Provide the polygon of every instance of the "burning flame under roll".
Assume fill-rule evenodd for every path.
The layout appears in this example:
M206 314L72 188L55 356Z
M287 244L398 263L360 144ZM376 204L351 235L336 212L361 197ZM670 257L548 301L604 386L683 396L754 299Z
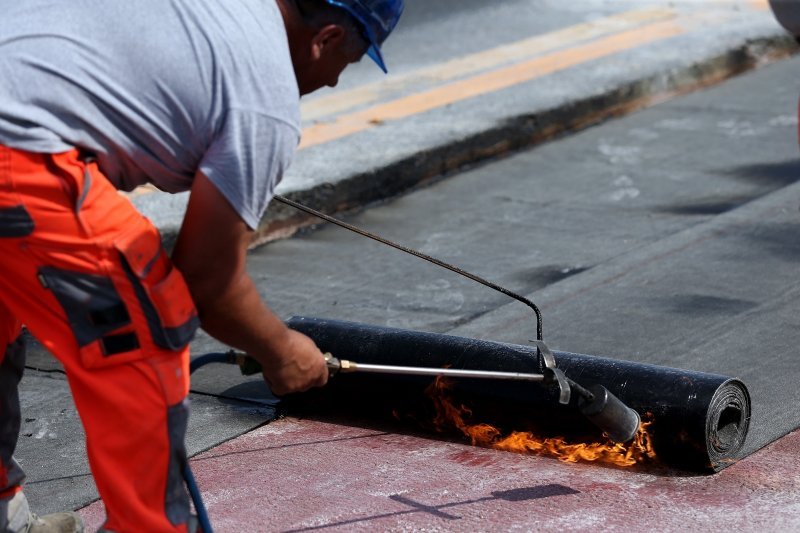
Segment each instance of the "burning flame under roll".
M528 453L555 457L564 462L601 462L626 467L656 458L647 428L653 421L643 421L633 441L626 444L616 443L608 439L598 443L568 443L562 438L540 438L529 432L514 431L504 436L499 429L484 423L471 424L464 420L473 413L467 406L456 407L449 398L451 383L440 375L429 387L426 392L433 401L437 413L433 423L441 432L448 428L456 428L465 436L469 438L473 445L520 453Z

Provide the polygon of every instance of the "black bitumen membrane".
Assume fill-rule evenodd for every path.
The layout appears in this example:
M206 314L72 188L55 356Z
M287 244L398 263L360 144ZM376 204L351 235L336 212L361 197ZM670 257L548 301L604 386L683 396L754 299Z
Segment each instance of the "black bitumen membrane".
M750 400L743 384L726 376L556 351L552 355L563 374L574 382L561 385L523 381L446 377L446 394L452 406L464 405L469 412L466 419L499 428L503 436L522 431L541 437L561 437L573 442L604 442L603 433L622 445L634 440L642 419L647 426L647 433L660 465L696 472L718 471L734 463L747 435L750 417ZM464 369L547 375L544 360L533 345L501 343L470 338L310 317L292 317L289 326L309 336L326 353L346 353L361 366L365 364L436 369ZM437 418L429 392L436 387L433 376L343 372L326 387L287 397L281 407L289 412L306 413L322 417L345 413L365 419L413 421L412 426ZM591 398L581 393L589 389Z
M532 298L543 307L545 340L555 349L740 377L748 385L753 401L751 429L744 451L752 452L800 425L795 376L800 375L800 303L798 213L797 74L800 60L790 58L714 88L674 100L517 155L484 165L353 216L346 220L450 262ZM251 254L248 267L269 304L280 316L309 315L524 344L535 335L533 316L524 306L444 270L335 228L327 228L269 245ZM28 365L45 370L29 370L22 384L24 424L17 455L30 477L27 492L37 513L78 506L95 497L83 453L82 433L62 375L44 371L54 366L40 349L32 349ZM236 436L270 419L273 411L259 405L266 393L257 378L241 378L235 368L218 365L204 368L193 377L193 407L188 444L192 453ZM216 349L219 345L204 337L193 343L195 354Z

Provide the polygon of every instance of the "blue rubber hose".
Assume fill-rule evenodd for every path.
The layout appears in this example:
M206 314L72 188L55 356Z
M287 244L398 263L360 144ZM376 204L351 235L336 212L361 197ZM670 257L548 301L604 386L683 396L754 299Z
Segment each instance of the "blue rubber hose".
M201 528L204 533L214 533L204 503L187 459L183 469L183 476L193 502ZM209 353L198 357L191 361L190 366L190 374L206 364L213 363L220 363L235 364L235 360L230 353Z
M236 362L231 352L215 352L211 353L205 354L193 359L190 363L190 373L194 372L199 368L210 363L220 363L235 364Z
M214 533L203 501L187 459L184 466L183 473L184 478L196 510L199 523L203 533Z

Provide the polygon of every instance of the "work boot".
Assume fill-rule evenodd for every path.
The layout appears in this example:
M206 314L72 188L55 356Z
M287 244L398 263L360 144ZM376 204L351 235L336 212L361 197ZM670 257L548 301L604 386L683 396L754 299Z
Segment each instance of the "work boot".
M16 533L84 533L83 520L77 514L70 512L64 512L45 515L40 517L30 512L28 502L23 492L17 492L11 499L0 501L0 515L0 522L5 521L5 532Z
M40 517L34 514L30 514L30 521L26 533L84 533L84 527L81 517L75 513L71 512L60 512L46 515Z

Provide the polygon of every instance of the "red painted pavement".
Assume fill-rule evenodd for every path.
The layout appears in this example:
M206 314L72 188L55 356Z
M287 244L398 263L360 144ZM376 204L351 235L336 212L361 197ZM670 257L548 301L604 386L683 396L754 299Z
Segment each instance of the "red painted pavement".
M672 472L638 471L585 464L566 464L550 458L520 455L459 444L309 420L283 419L258 429L193 458L192 465L217 532L314 530L331 531L447 531L552 530L589 531L636 528L640 530L669 531L736 529L740 531L800 531L800 431L792 433L750 457L713 476L698 476ZM103 522L103 507L99 502L80 511L89 527L95 530Z

